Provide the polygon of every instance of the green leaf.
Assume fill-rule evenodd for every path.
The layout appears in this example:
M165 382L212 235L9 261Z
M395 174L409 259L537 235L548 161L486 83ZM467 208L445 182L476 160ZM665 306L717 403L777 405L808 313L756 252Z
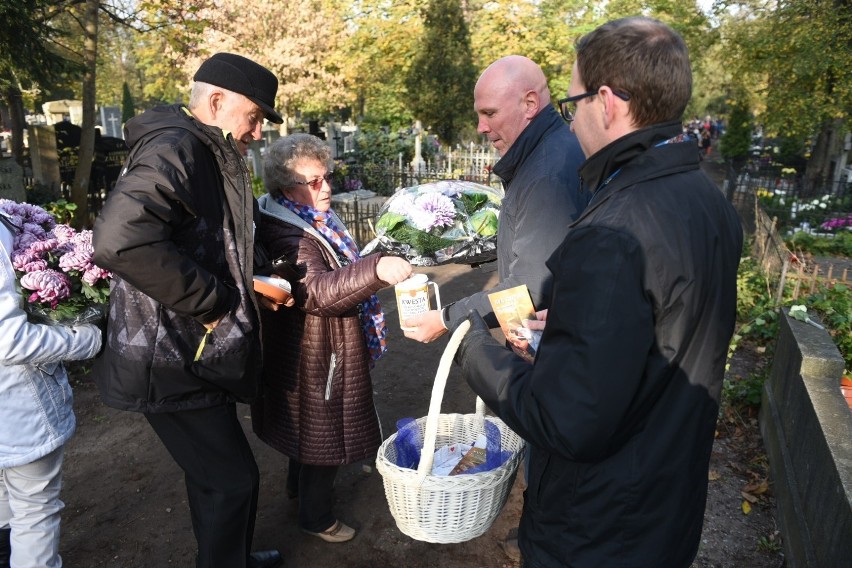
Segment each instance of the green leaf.
M805 305L795 305L790 308L789 314L791 318L801 321L808 321L807 309Z
M498 219L496 213L490 209L486 209L477 212L470 216L469 220L476 233L482 236L492 236L497 234L498 226Z
M389 233L399 224L405 221L405 216L392 212L387 212L379 218L376 224L376 230L379 234L383 233Z
M465 210L470 215L479 210L484 204L488 202L488 195L481 193L462 193L460 197Z

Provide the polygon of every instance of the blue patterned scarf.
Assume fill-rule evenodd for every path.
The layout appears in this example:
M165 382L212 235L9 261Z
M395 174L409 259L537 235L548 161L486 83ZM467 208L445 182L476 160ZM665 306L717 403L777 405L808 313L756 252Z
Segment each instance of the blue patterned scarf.
M344 255L352 264L360 259L359 250L357 246L346 228L337 224L328 212L321 212L307 205L295 203L279 195L274 198L276 202L286 207L317 230L332 246L339 253ZM361 324L369 351L373 361L379 359L387 350L386 339L387 331L381 305L376 295L372 296L361 304Z

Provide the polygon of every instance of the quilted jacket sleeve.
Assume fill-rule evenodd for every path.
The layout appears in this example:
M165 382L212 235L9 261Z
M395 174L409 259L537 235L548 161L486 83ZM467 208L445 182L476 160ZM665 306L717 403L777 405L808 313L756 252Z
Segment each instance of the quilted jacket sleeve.
M286 255L299 269L303 275L302 281L293 284L293 293L297 306L309 314L324 317L339 316L356 309L358 305L389 284L378 278L376 270L377 264L381 257L379 253L366 256L353 263L339 268L330 250L315 238L300 232L296 234L291 231L285 234L278 234L265 244L273 256Z

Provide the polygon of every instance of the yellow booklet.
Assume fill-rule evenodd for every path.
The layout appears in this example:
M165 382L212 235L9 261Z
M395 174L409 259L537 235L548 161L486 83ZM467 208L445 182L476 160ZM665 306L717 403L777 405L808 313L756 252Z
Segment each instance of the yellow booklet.
M536 320L535 310L526 284L492 293L488 295L493 311L508 342L516 353L529 362L534 360L541 332L528 329L524 326L523 320Z

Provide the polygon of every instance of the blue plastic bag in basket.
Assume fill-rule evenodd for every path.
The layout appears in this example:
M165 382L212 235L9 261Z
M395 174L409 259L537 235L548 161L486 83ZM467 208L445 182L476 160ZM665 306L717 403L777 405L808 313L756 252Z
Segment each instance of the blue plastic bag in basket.
M417 469L420 461L421 451L423 445L423 441L419 426L414 418L403 418L397 421L397 426L398 434L394 441L394 445L396 452L396 466L412 469Z
M422 434L416 420L412 418L404 418L397 421L398 434L394 442L396 453L396 466L417 470L420 461L421 451L423 444ZM512 455L511 451L503 451L501 447L501 433L498 427L491 421L485 420L484 425L486 440L486 461L459 474L469 474L490 471L499 467L507 461Z

